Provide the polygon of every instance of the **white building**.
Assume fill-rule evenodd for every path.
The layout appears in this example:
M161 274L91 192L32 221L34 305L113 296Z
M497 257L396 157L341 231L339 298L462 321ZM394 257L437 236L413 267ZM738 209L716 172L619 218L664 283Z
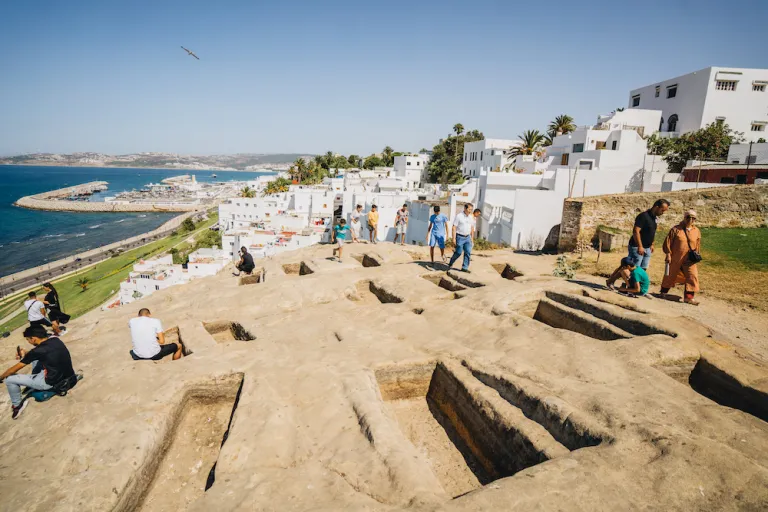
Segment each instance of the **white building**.
M426 167L429 160L429 156L425 154L417 154L415 155L409 154L394 157L394 176L403 179L406 183L408 189L414 189L419 188L422 183L426 183L427 179Z
M729 149L727 160L728 164L750 164L763 165L768 164L768 143L756 143L754 144L732 144Z
M507 164L505 152L520 142L516 140L490 139L485 139L481 141L471 142L465 143L462 163L461 165L464 178L477 177L484 171L491 171L502 168Z
M744 133L745 139L753 141L767 137L766 130L768 123L768 69L754 69L710 67L695 72L662 81L640 88L632 90L629 94L629 107L662 111L662 118L660 122L660 131L671 136L697 130L717 121L724 121L733 130Z
M153 293L171 286L187 282L189 278L187 273L183 270L181 265L174 265L172 261L172 255L170 254L147 260L142 260L134 265L134 270L129 274L128 278L120 283L119 299L122 305L128 304Z
M216 275L219 271L225 267L230 260L226 251L218 248L202 248L192 252L189 256L189 260L187 266L187 270L188 278L191 279Z

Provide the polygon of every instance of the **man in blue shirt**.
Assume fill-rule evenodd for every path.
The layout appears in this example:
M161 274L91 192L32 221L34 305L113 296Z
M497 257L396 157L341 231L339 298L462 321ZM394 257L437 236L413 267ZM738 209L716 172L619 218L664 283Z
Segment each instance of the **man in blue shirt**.
M434 265L434 253L435 245L439 246L443 263L446 261L444 252L445 250L445 241L447 225L449 221L448 217L440 213L440 206L436 205L433 208L434 214L430 216L428 229L427 240L426 240L430 248L430 255L431 261Z

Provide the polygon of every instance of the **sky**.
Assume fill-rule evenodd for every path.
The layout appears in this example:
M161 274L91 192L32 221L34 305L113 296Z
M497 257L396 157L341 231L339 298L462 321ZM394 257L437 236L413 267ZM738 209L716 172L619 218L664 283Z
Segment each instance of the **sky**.
M401 152L433 147L458 122L491 138L514 138L525 129L544 129L553 116L569 113L579 125L594 123L597 115L627 104L629 90L710 66L768 68L768 45L765 38L768 0L693 0L585 2L550 0L545 2L422 0L195 1L38 0L0 3L0 156L26 153L91 151L115 154L150 151L192 154L265 153L316 153L371 154L388 145ZM181 46L194 50L200 61L186 55Z

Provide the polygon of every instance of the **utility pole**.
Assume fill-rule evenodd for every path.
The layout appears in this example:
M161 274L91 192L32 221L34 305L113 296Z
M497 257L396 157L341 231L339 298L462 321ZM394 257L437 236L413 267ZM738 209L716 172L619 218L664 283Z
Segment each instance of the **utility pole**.
M749 171L750 161L751 157L751 153L753 142L750 142L749 145L749 150L748 155L746 161L746 170Z
M699 166L697 176L696 189L700 188L699 187L699 184L701 172L702 164L702 159L701 161L702 156L700 154L699 157Z

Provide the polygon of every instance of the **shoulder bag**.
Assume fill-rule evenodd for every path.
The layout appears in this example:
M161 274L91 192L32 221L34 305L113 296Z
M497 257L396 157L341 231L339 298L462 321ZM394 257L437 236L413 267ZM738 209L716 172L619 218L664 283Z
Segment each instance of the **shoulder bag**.
M688 259L689 263L694 264L701 262L703 258L699 252L694 250L691 246L690 240L686 229L682 228L686 237L689 246Z

